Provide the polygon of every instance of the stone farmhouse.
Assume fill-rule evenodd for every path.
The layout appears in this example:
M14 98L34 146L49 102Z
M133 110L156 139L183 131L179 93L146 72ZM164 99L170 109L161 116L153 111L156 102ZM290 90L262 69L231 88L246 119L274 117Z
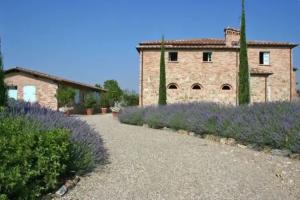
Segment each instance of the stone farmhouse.
M218 102L219 103L237 105L238 101L239 46L240 31L233 28L224 28L225 39L201 39L179 40L169 40L165 41L166 55L166 68L167 100L168 103L178 103L200 101ZM296 96L296 70L293 65L293 50L298 44L283 42L248 41L248 55L250 74L250 80L251 102L290 101ZM143 106L157 104L158 100L159 80L160 56L161 41L149 41L140 43L137 47L140 59L140 105Z
M8 87L8 96L13 99L18 100L34 103L38 103L43 106L57 111L59 106L55 95L58 88L62 86L69 87L75 89L76 95L74 100L75 112L80 112L80 106L82 105L86 95L90 94L94 94L100 98L100 93L106 92L106 90L90 85L69 80L59 77L39 72L24 68L19 67L15 67L5 71L5 78L4 80Z

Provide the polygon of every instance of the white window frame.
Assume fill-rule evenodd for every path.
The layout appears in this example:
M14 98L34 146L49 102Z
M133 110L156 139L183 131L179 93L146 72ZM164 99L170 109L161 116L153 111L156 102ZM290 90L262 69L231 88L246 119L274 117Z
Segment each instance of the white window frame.
M264 63L260 63L260 65L270 65L270 52L266 51L261 51L263 52L260 52L259 57L259 63L260 61L260 57L262 53L263 58L262 61Z

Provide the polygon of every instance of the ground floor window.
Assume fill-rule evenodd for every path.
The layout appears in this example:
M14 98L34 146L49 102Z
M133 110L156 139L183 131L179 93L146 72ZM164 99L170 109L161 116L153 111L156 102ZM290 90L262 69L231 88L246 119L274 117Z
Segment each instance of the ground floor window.
M23 99L26 103L27 102L33 103L37 101L36 94L36 86L28 85L29 86L24 86L23 91Z
M17 97L18 91L17 86L9 86L8 89L8 98L11 99L17 100L19 98Z

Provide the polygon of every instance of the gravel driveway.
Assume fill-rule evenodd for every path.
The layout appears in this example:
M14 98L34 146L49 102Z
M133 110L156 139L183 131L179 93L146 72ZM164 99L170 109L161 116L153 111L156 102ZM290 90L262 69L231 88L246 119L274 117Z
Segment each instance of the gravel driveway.
M88 117L83 117L89 124L100 132L110 155L110 163L98 169L81 180L77 186L66 195L63 199L95 199L100 200L113 199L117 200L132 199L142 200L147 199L166 199L170 200L185 199L231 199L258 199L269 200L281 199L285 200L300 199L300 162L286 158L274 156L261 152L224 145L186 135L181 135L171 131L157 130L141 127L120 124L117 120L113 120L111 115L96 115Z

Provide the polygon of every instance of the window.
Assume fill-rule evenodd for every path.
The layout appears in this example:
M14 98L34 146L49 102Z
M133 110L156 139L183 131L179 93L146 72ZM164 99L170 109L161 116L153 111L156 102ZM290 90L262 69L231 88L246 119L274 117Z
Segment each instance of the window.
M222 87L222 90L231 90L232 86L228 84L223 84L225 85L222 85L221 89Z
M34 86L24 86L23 91L23 99L24 101L32 103L36 102L36 87Z
M80 102L80 90L78 89L75 90L75 95L74 100L75 104L79 104Z
M171 62L175 62L178 61L178 52L169 52L169 59L167 59Z
M174 83L170 83L172 84L169 84L167 88L170 89L178 89L178 86Z
M203 52L203 62L212 62L212 52Z
M17 86L9 86L8 89L8 98L12 99L17 100L17 92L18 94Z
M201 88L202 88L200 84L196 83L197 84L193 84L192 87L193 90L201 90Z
M259 56L259 60L261 65L270 65L270 53L268 52L260 52Z

